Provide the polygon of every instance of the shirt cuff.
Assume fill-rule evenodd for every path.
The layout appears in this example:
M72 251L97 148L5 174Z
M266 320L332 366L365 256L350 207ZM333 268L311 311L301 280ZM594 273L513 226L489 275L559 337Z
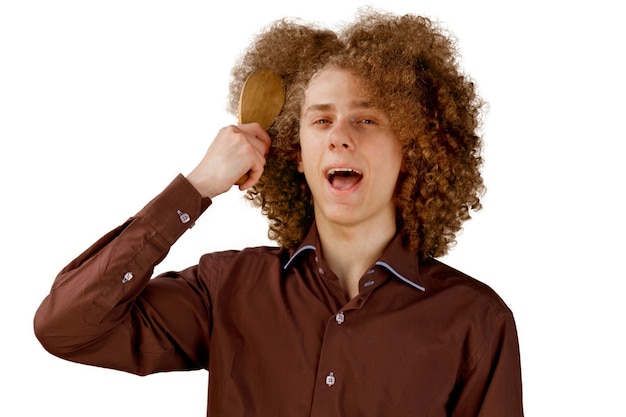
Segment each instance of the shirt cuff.
M183 175L179 174L164 190L151 201L138 213L138 217L144 218L170 245L174 244L186 230L192 227L200 216L212 203L211 199L207 197L203 198L199 193Z

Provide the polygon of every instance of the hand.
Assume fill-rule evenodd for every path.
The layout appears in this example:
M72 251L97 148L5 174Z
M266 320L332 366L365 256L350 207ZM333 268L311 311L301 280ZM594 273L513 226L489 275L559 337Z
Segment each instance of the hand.
M229 190L244 174L248 174L247 180L239 186L240 190L244 190L256 184L264 169L266 158L271 142L270 135L257 123L244 124L228 126L220 130L201 161L187 177L190 182L199 192L202 196L212 198Z

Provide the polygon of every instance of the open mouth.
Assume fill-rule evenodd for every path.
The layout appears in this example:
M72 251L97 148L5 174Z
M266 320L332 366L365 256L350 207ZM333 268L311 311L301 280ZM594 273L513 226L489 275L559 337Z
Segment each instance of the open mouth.
M327 172L326 176L331 185L335 188L343 191L348 189L360 182L363 177L363 175L360 171L349 168L332 168Z

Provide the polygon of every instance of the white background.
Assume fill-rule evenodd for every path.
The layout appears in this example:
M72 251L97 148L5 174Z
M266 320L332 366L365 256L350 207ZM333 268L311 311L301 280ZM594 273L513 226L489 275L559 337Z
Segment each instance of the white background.
M253 36L267 23L284 16L296 16L331 26L352 18L361 0L319 0L311 2L107 1L13 1L0 4L0 94L1 276L0 411L1 416L110 416L155 415L201 416L205 414L207 374L202 371L140 377L66 362L45 353L32 334L32 316L60 269L96 239L140 209L179 172L188 173L200 159L219 127L236 121L224 111L231 65ZM385 11L422 14L440 19L458 36L465 69L473 76L490 107L485 126L485 178L488 188L484 210L467 224L456 249L443 260L493 286L514 311L520 334L526 416L580 416L625 415L623 399L625 373L623 236L625 68L623 15L614 1L505 1L381 0L371 4ZM209 212L178 242L158 271L188 267L204 252L266 243L266 222L234 192L218 198Z

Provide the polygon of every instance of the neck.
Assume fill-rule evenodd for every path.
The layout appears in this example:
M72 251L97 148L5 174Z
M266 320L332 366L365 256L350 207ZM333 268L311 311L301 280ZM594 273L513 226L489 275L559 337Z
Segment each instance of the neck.
M378 260L389 243L395 235L396 231L395 218L391 224L382 225L378 227L365 226L344 226L322 222L316 222L319 234L324 259L336 276L349 300L358 294L358 285L360 279L372 264Z

